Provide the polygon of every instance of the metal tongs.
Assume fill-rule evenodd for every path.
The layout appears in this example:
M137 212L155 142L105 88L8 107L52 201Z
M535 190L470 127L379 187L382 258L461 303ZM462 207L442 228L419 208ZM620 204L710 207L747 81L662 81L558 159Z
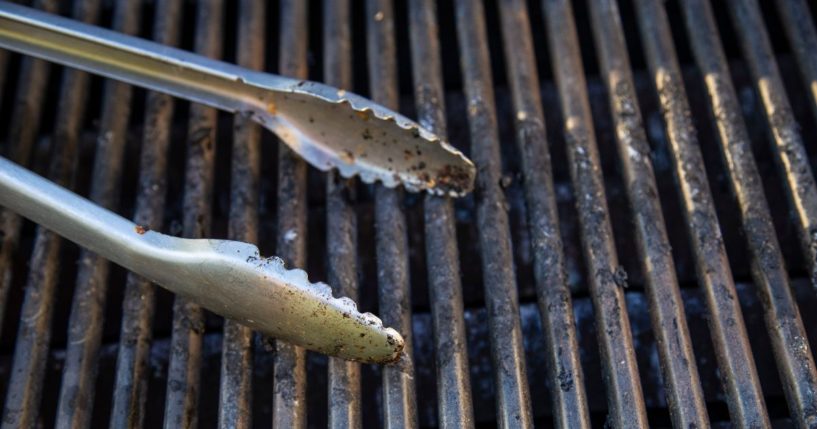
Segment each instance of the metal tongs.
M261 258L257 247L244 242L204 239L183 239L148 230L9 161L0 157L0 204L86 248L187 298L218 314L231 318L273 337L324 353L348 359L376 363L385 363L397 360L404 344L403 338L393 328L385 328L377 317L359 312L354 302L347 298L334 298L328 285L310 282L303 270L287 270L279 258Z
M0 2L0 46L9 49L225 110L246 115L270 130L310 164L324 171L335 168L345 177L359 176L365 183L381 182L389 188L401 184L411 191L424 190L437 195L461 196L472 190L475 173L474 165L458 151L413 121L367 99L327 85L253 71L191 53L7 2Z
M461 196L472 190L475 171L473 164L459 152L411 120L366 99L326 85L261 73L7 2L0 2L0 47L24 53L250 117L270 130L314 167L324 170L335 168L345 177L359 176L366 184L378 181L390 188L401 184L411 191L426 191L438 195ZM0 204L216 313L237 320L265 334L323 353L357 361L384 363L398 359L404 344L402 336L372 315L360 313L349 298L334 298L328 285L311 283L303 270L287 270L279 258L261 258L255 245L233 241L177 238L147 230L7 160L0 158Z

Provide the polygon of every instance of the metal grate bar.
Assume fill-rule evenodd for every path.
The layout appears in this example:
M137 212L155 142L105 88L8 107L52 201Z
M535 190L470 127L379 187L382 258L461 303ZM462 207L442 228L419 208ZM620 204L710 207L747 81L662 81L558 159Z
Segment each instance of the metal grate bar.
M129 272L125 284L122 322L117 359L113 403L110 426L120 428L139 428L143 426L147 388L149 348L152 337L153 316L155 305L155 286L145 279ZM162 93L148 92L146 101L145 126L141 149L139 185L134 214L134 222L155 230L162 230L166 190L167 159L173 108L173 98ZM154 39L160 43L174 46L178 43L181 0L159 0L156 5Z
M811 94L812 112L817 118L817 54L817 31L812 20L808 5L805 0L777 0L776 3L783 22L783 27L791 44L794 54L799 66L800 72L807 89Z
M549 46L561 103L570 172L574 189L589 283L596 317L604 378L607 386L607 397L610 414L607 420L616 427L636 426L647 427L647 418L633 345L632 335L622 288L626 285L619 264L613 239L598 151L595 139L573 13L569 2L562 0L544 0L544 5L548 29Z
M358 260L357 222L354 204L357 179L344 179L336 171L327 174L326 185L328 279L335 296L345 296L357 301L358 297ZM348 0L326 0L324 4L323 24L324 28L324 83L340 88L352 88L351 34L350 21L350 4ZM329 358L328 367L328 399L329 403L328 418L328 427L337 429L361 427L361 365L336 358Z
M426 261L428 269L429 299L433 321L434 345L436 356L438 423L441 428L468 428L474 426L463 304L462 289L453 202L448 198L426 196L424 216L426 246ZM415 101L419 123L443 139L447 139L447 131L439 36L435 3L430 0L414 0L409 3L409 20Z
M80 253L80 261L76 287L74 291L67 340L67 347L57 410L56 428L88 427L93 409L99 350L102 338L103 314L107 293L109 264L106 259L83 249ZM98 137L89 199L104 207L114 210L119 200L122 166L128 122L130 115L132 89L128 84L106 79L104 89L104 97L101 125ZM132 35L138 31L141 6L136 0L118 0L115 7L113 29Z
M666 12L661 3L653 0L638 0L637 9L640 29L653 81L663 111L675 176L679 185L684 214L688 227L699 280L706 299L709 312L709 325L732 421L737 425L747 427L769 427L769 421L748 338L723 241L696 134L673 44Z
M198 398L200 389L202 350L202 338L205 329L203 309L184 298L178 296L174 299L170 360L168 367L167 386L165 402L164 428L195 427L197 423L198 409ZM199 104L191 104L190 109L186 147L185 187L183 200L182 233L185 238L205 238L210 236L211 224L211 206L214 176L217 114L216 110ZM208 0L197 4L194 48L196 52L212 58L220 58L222 46L221 37L223 2L219 0Z
M411 344L411 312L406 221L401 205L403 194L400 189L390 189L378 185L375 189L375 216L379 301L379 313L385 325L392 326L404 335L406 343L402 358L396 365L384 367L382 371L384 427L417 427L417 414L414 378L413 355ZM371 99L387 107L397 111L399 102L393 5L389 0L370 0L366 2L367 47Z
M278 182L278 222L277 253L289 267L305 268L307 259L306 250L307 219L306 180L307 167L304 161L283 143L279 143ZM306 353L304 349L282 342L276 342L276 352L274 368L275 381L273 407L273 427L304 428L307 422L306 380ZM296 0L285 0L281 5L280 47L279 72L284 75L303 79L307 77L307 2Z
M477 0L457 0L456 5L456 20L468 113L472 158L479 172L475 186L475 193L480 250L486 305L488 314L497 408L497 417L500 427L532 427L533 423L519 315L518 293L511 247L509 223L504 194L500 187L501 171L498 131L483 5Z
M3 155L20 165L28 166L39 126L44 103L39 102L44 97L50 66L48 62L30 57L23 57L19 75L23 77L18 84L12 111L11 127L7 140L9 144L8 152ZM5 316L6 306L13 273L12 260L18 247L22 223L22 218L9 210L0 207L0 229L3 233L0 243L0 289L0 334ZM33 6L50 13L56 13L58 2L54 0L39 0Z
M538 301L547 343L546 363L555 425L564 428L590 427L590 421L570 293L567 282L552 167L545 128L535 56L525 1L511 0L502 3L500 9L507 67L513 99L516 139L524 176L529 228L534 256L534 272Z
M56 287L59 278L61 237L42 227L38 227L30 264L30 268L21 315L3 418L3 428L32 427L37 421L50 342ZM86 73L75 70L65 70L62 77L56 128L52 148L49 178L64 187L71 188L77 161L81 120L84 114L85 99L90 78ZM100 7L98 0L87 0L74 3L73 18L91 23L96 22Z
M708 427L709 421L685 314L651 160L649 147L640 112L618 8L615 0L589 2L596 45L616 134L617 147L632 213L637 245L645 275L645 290L649 300L653 329L655 333L670 413L675 427Z
M757 1L741 0L728 2L729 7L742 49L765 109L768 122L774 138L774 152L787 186L786 191L796 218L802 248L812 284L817 288L817 185L811 170L798 125L793 115L765 28Z
M258 242L261 127L244 115L235 115L234 119L231 170L230 211L228 225L228 238L251 243ZM223 329L219 405L219 428L250 428L252 421L252 387L253 331L231 319L225 319ZM261 71L264 67L265 21L266 6L264 0L242 0L239 5L239 16L237 44L238 65Z
M753 272L758 294L764 306L766 324L771 338L779 373L792 417L803 427L817 426L817 372L803 324L789 284L784 261L777 242L773 223L760 189L761 183L758 175L746 177L736 174L733 185L742 205L744 229L753 258ZM812 231L817 218L817 191L797 125L791 112L756 2L729 2L751 71L759 86L759 91L765 106L777 146L790 188L790 196L796 203L801 230L801 239L805 238L807 252L817 252L817 230ZM716 64L707 64L699 57L699 68L709 71L714 68L725 80L730 78L723 54L709 56L721 60ZM810 266L813 286L817 286L817 274L814 270L816 253L807 253L806 258ZM747 184L756 184L758 195L742 195L740 187ZM709 44L719 46L720 42L713 24ZM740 168L740 159L736 158L731 168ZM740 117L735 99L734 118ZM746 148L746 156L751 159L751 150ZM722 129L721 134L727 141L726 135ZM814 234L813 242L807 237ZM698 8L697 13L708 9ZM804 223L803 216L808 218Z

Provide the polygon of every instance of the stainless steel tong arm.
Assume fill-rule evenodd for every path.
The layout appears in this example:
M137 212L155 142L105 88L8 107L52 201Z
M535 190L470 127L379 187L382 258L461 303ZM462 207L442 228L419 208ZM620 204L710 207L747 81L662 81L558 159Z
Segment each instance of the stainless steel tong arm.
M373 363L387 363L398 359L405 341L394 329L384 327L376 316L358 311L354 302L347 298L334 298L328 285L310 282L303 270L287 270L280 259L260 257L257 247L246 243L222 240L177 238L148 230L61 187L5 159L0 156L0 204L92 251L189 299L216 313L233 319L273 337L323 353L347 359Z
M424 190L439 195L461 196L472 190L475 171L474 165L458 151L409 119L369 100L330 86L249 70L188 52L0 0L0 47L6 48L229 111L248 115L274 133L309 163L322 170L337 168L344 177L359 176L366 183L381 182L390 188L402 183L410 191Z

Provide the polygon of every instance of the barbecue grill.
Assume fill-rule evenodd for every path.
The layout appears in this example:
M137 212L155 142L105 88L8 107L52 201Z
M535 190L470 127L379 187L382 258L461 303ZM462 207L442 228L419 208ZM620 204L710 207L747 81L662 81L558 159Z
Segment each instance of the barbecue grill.
M800 0L710 2L706 0L496 0L323 1L33 0L34 7L252 68L347 88L414 119L468 155L478 167L475 192L461 200L409 193L317 171L249 119L0 50L0 154L149 228L180 236L226 238L252 242L351 298L405 335L410 358L389 366L362 365L307 352L211 314L5 210L0 210L0 385L3 427L355 427L770 427L817 428L817 314L808 311L817 305L817 186L814 179L817 133L817 5Z

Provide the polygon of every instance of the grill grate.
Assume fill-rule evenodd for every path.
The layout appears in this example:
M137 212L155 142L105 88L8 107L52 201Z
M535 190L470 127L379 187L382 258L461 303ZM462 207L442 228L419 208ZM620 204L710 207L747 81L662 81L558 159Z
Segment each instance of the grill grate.
M321 356L265 338L204 311L10 213L0 209L0 386L4 426L181 426L224 427L475 426L667 426L812 427L817 425L816 315L805 310L817 304L817 186L814 181L817 104L815 10L803 0L710 2L706 0L496 1L282 1L81 0L34 0L34 6L250 67L319 80L367 95L387 107L398 108L470 155L480 170L474 196L453 200L369 186L316 171L248 120L0 50L0 149L3 155L154 229L189 237L221 237L250 241L329 284L407 335L413 358L395 367L364 366Z

